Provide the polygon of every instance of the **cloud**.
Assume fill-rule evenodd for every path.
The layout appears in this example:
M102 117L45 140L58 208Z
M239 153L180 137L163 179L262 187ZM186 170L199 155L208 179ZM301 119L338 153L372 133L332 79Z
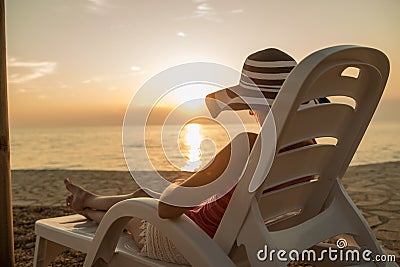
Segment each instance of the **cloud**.
M224 21L223 20L219 15L217 11L214 7L210 5L208 1L203 1L195 0L193 1L196 5L196 7L192 14L187 16L177 18L178 20L197 19L204 19L208 21L220 23Z
M81 83L85 84L98 83L96 84L106 83L111 81L115 81L119 79L124 76L116 75L97 75L85 80L81 81Z
M203 11L207 11L209 12L215 9L208 4L210 3L204 2L202 3L201 3L197 6L197 10Z
M223 14L238 14L243 12L243 10L241 9L236 9L225 11L219 10L210 4L211 1L207 0L193 0L194 5L195 3L195 8L190 15L176 18L178 20L199 19L203 19L212 22L221 23L224 21L222 17Z
M85 80L82 81L83 84L96 83L101 83L106 82L112 80L112 77L110 76L104 75L106 76L95 76L89 79Z
M85 85L94 84L99 85L110 86L112 86L107 89L112 91L118 89L117 87L113 88L114 84L118 84L119 82L132 76L138 76L142 75L146 73L147 72L140 67L135 65L132 65L129 72L127 71L111 74L95 75L82 80L80 82Z
M99 6L104 6L106 2L106 0L88 0L88 2L94 5Z
M107 8L111 8L112 6L109 0L87 0L88 3L87 6L88 11L94 13L104 13Z
M245 11L242 9L236 9L228 11L228 13L235 14L243 13Z
M58 82L60 88L64 89L70 87L68 85L62 82Z
M139 71L142 69L138 66L131 66L131 70L135 72Z
M41 100L47 99L47 95L45 94L40 94L37 98Z
M178 31L177 36L182 37L186 37L186 34L183 32L179 32Z
M53 73L57 65L57 62L41 61L19 61L13 57L8 60L9 76L9 83L24 83L44 76Z
M130 69L131 71L130 75L133 76L138 76L142 75L146 73L146 71L142 69L143 68L136 65L132 65Z

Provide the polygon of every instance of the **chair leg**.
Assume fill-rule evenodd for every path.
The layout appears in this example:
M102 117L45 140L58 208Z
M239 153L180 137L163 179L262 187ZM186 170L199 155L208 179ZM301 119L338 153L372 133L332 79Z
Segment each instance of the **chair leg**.
M68 248L64 246L43 238L41 236L37 236L35 250L33 267L47 267L50 262L62 252L66 250Z
M365 249L369 249L374 255L380 255L385 253L379 244L372 230L369 226L367 222L360 212L355 204L349 196L341 183L336 184L337 195L338 199L341 204L340 209L343 213L342 217L338 217L338 219L346 219L351 222L353 227L354 227L354 231L348 233L352 234L355 240L361 247ZM384 262L369 262L368 265L373 266L377 266L382 267L389 266Z

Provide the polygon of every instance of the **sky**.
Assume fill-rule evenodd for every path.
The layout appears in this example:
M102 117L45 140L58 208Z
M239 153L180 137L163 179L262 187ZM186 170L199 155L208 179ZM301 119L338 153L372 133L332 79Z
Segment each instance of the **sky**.
M374 47L384 52L391 60L391 72L383 98L375 116L377 120L398 122L400 94L400 35L398 31L400 4L398 0L375 1L371 0L301 1L232 0L228 1L215 0L51 0L6 0L6 14L10 124L12 128L25 127L48 127L108 125L122 125L124 113L133 95L148 79L169 67L184 63L199 61L215 62L240 70L246 57L255 51L270 47L278 47L291 55L298 61L315 51L325 47L341 44L355 44Z

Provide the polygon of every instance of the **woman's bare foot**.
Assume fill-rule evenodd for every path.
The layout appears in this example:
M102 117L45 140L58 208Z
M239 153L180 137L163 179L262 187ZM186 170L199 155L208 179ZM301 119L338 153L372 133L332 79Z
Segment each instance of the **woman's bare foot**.
M73 195L69 195L66 199L66 206L70 209L71 208L71 204L73 199Z
M90 199L96 197L96 195L77 185L73 184L69 178L64 179L64 183L68 191L72 193L72 195L68 196L66 200L67 206L71 208L74 211L81 214L85 208L88 208L87 203Z

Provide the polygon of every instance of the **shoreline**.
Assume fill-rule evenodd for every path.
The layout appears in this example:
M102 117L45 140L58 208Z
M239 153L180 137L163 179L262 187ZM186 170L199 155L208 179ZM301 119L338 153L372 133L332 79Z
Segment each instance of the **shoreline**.
M13 172L28 171L75 171L92 172L90 171L97 172L129 172L129 170L128 169L124 170L116 170L108 169L110 170L102 169L74 169L54 168L32 169L26 168L22 168L20 169L14 169L10 170ZM399 163L400 165L400 161L395 160L393 161L375 162L371 163L355 165L349 165L348 169L351 168L361 167L365 166L376 165L384 164ZM179 173L180 172L184 172L191 173L187 171L180 171L164 170L160 170L161 173L175 172ZM149 171L144 170L142 171L137 171L140 172L151 172Z
M138 187L128 170L124 171L102 170L83 170L49 169L35 170L29 169L20 169L16 170L11 170L12 179L13 206L28 206L32 205L47 206L55 206L64 205L64 201L67 194L63 182L64 177L69 177L75 182L98 194L110 195L117 194L125 194L137 189ZM368 193L368 185L372 183L371 179L381 178L384 183L388 185L387 188L392 191L396 191L395 188L400 189L400 184L392 177L400 177L400 161L391 161L389 162L350 166L347 170L342 181L349 193L361 190L353 190L353 186L364 187ZM159 171L168 180L173 180L177 178L186 178L191 174L190 172L168 171ZM151 179L151 171L138 171L137 173L145 178ZM366 177L367 181L363 181L362 177ZM397 203L400 207L400 198ZM156 186L157 182L156 180L153 185Z

